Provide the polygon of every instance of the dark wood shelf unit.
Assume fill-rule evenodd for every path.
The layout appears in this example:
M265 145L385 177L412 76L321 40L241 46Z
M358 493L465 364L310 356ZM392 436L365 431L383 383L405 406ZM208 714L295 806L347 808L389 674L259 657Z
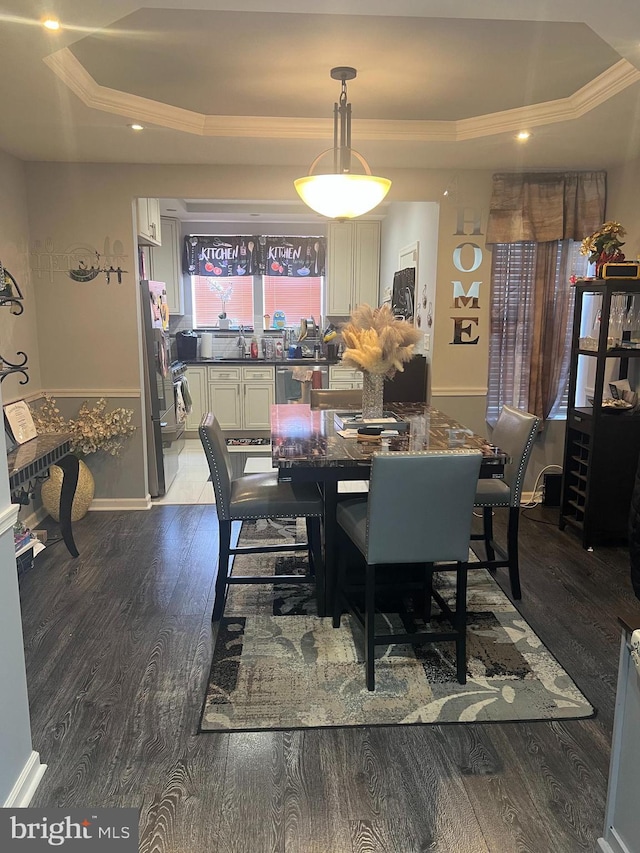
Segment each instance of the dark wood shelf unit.
M621 346L607 347L613 294L636 295L636 304L640 302L640 281L625 279L603 280L583 280L576 283L569 381L567 423L565 442L560 519L560 528L571 527L580 535L584 549L606 541L626 541L630 501L640 448L640 410L614 412L603 409L600 403L609 393L603 394L607 359L621 359L621 369L626 374L629 359L640 358L640 348ZM597 350L580 348L580 333L585 294L600 294L602 300ZM575 406L579 360L582 356L595 360L595 377L593 385L594 406Z

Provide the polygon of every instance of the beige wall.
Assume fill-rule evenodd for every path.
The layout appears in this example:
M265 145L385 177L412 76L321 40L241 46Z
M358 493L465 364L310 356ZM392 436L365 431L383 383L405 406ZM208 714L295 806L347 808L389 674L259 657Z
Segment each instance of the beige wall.
M58 389L82 399L83 394L106 392L116 399L141 389L137 320L136 249L131 212L134 197L177 197L292 201L295 197L292 181L298 176L296 168L223 167L29 163L25 165L30 222L32 275L39 316L47 318L40 328L43 387ZM492 173L475 171L396 170L388 175L393 181L390 202L435 201L441 205L432 343L433 403L446 411L461 410L463 420L479 432L488 432L484 419L488 355L490 255L484 241ZM122 284L107 285L102 276L85 285L69 280L67 256L80 246L111 253L128 272ZM97 496L144 496L144 466L141 452L137 464L126 464L117 459L109 469L109 484L97 483ZM477 329L478 344L452 345L454 318L474 317L471 332ZM460 281L466 292L473 281L480 281L478 306L453 307L453 281ZM548 460L550 449L545 445L553 429L541 441L540 456L546 463L561 461L561 442L553 443L552 460ZM469 272L474 249L468 245L461 249L459 269L455 267L454 250L463 244L474 243L482 253L479 268ZM140 418L140 399L131 397L131 406ZM457 226L461 209L464 221L462 229ZM480 234L473 223L480 216ZM442 193L449 186L450 194L445 198Z
M380 284L380 302L384 301L387 294L392 294L394 273L401 268L399 262L399 255L403 250L416 244L418 252L415 285L415 314L424 338L416 345L416 352L424 354L428 362L431 362L432 329L427 326L427 307L431 304L433 317L433 305L435 301L439 205L435 202L401 202L391 204L382 223L381 235ZM426 293L426 307L423 306L423 292Z
M440 210L433 361L432 393L436 395L475 396L486 397L490 310L490 285L491 255L485 244L486 225L491 187L491 172L466 172L458 174L451 193L441 201ZM477 304L454 300L454 282L459 282L466 294L475 282L479 295ZM459 343L453 343L456 339L456 323L460 323ZM477 256L481 259L479 266L475 268Z
M638 203L638 197L640 189L640 157L608 172L608 178L607 219L614 219L620 222L627 230L627 236L625 240L624 250L627 260L634 260L640 256L640 207Z
M13 315L9 307L0 305L0 355L16 364L19 360L15 353L21 351L27 353L29 382L23 386L19 384L24 377L20 374L9 376L4 380L2 388L4 403L9 402L39 391L41 387L39 364L38 330L35 298L30 276L28 259L29 231L24 166L22 162L0 150L0 259L16 280L24 296L24 312L19 316Z

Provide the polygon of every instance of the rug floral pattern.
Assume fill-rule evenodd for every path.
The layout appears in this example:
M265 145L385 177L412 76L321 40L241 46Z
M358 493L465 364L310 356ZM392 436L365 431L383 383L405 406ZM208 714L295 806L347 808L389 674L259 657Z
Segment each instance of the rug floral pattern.
M485 569L468 572L467 684L461 685L456 681L454 643L376 647L376 691L370 693L365 686L361 630L343 615L341 628L333 629L331 619L316 616L312 587L280 584L232 586L218 632L201 721L201 731L235 731L316 727L493 721L541 720L589 717L595 711ZM259 555L236 557L234 572L289 574L306 569L306 555ZM277 521L245 522L241 541L281 541L292 535L293 527ZM379 614L389 627L423 625L410 609L399 608L400 612ZM455 573L443 572L436 575L438 589L447 601L455 594ZM435 631L441 618L436 609L431 620Z

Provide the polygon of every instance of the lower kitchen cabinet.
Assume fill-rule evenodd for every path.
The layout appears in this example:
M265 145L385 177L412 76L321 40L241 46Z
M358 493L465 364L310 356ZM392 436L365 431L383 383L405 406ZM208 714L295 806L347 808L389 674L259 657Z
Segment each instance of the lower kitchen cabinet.
M214 414L223 430L242 429L241 393L239 384L222 380L215 382L210 382L208 387L209 403L209 409Z
M275 400L275 383L274 368L270 366L238 366L225 367L208 367L208 397L210 410L214 413L223 430L270 430L270 409Z
M329 387L335 390L354 389L358 389L362 388L363 384L362 372L354 368L340 365L331 365L329 368Z
M275 401L275 382L244 382L244 389L243 424L245 429L270 430L270 419L271 407Z
M203 416L208 409L207 394L207 368L204 366L189 366L185 374L189 387L189 391L192 401L192 407L191 412L187 415L185 426L187 431L197 431Z

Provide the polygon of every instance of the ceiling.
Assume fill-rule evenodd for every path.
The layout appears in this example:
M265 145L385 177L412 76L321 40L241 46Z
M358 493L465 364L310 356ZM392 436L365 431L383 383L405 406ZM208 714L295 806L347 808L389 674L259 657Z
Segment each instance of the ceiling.
M480 4L475 0L354 0L347 2L169 0L56 0L2 0L0 34L0 147L23 160L297 166L303 175L316 155L332 144L332 106L339 94L339 84L328 75L334 65L352 65L359 74L347 87L353 110L353 144L379 174L400 168L481 169L607 168L640 155L640 3L636 0L612 0L604 8L600 0L489 0ZM44 12L55 14L63 24L59 33L48 32L39 24ZM521 144L513 138L519 129L531 130L531 140ZM137 134L128 126L137 120L146 128Z

